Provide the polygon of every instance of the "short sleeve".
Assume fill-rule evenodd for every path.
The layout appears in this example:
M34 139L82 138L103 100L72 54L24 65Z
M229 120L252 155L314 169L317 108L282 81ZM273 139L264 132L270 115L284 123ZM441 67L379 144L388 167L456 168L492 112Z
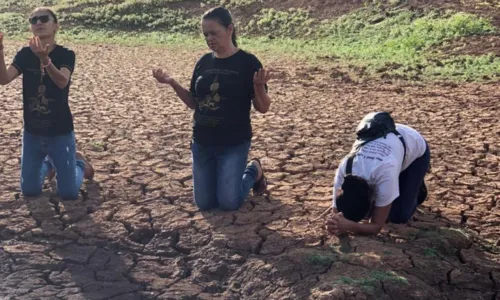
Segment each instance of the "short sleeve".
M400 195L399 186L399 171L396 166L388 165L382 165L380 169L379 167L374 175L376 177L375 182L376 182L374 191L375 195L374 200L375 198L374 205L377 207L382 207L386 206L390 204Z
M21 75L26 70L28 62L28 59L27 54L28 56L27 48L23 48L17 52L13 60L12 66L14 66L19 72Z
M75 62L76 56L74 51L70 50L68 50L63 57L62 61L61 62L61 67L59 68L63 68L64 67L69 69L72 74L74 71L75 66Z
M201 75L203 66L207 63L207 60L211 58L213 54L209 53L203 56L199 59L195 65L191 79L190 84L189 90L193 96L194 97L196 97L196 84L198 79Z
M344 180L345 174L344 169L345 171L345 164L346 160L344 158L337 169L335 176L333 187L333 193L332 197L333 201L333 207L336 207L336 203L337 193L341 188Z
M200 62L199 60L196 64L191 78L189 91L190 91L194 98L195 96L196 98L196 82L199 76L199 72Z

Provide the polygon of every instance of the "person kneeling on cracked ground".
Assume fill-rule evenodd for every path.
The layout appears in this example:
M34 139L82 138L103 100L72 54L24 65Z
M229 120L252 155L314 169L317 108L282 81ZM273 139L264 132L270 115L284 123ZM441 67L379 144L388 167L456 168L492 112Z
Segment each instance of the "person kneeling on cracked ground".
M357 138L350 153L342 160L336 172L334 184L332 212L327 219L326 224L327 229L330 234L341 235L345 233L372 235L378 234L386 222L401 224L409 221L416 210L417 206L424 202L427 197L427 191L424 180L425 175L430 167L430 149L424 137L416 130L408 126L395 123L389 113L383 112L376 112L367 114L357 127ZM367 222L359 223L366 218Z
M4 35L0 31L0 85L7 85L22 74L23 115L24 127L22 139L21 174L20 182L22 195L29 197L34 197L41 194L45 178L50 180L56 176L58 195L64 200L77 200L83 179L92 179L94 175L94 168L83 155L77 151L72 113L69 104L69 94L72 76L75 65L75 55L74 51L60 45L55 40L59 25L56 14L50 9L45 7L38 7L31 14L29 21L31 31L33 35L29 41L29 45L21 48L15 56L12 63L7 67L5 63L3 39Z

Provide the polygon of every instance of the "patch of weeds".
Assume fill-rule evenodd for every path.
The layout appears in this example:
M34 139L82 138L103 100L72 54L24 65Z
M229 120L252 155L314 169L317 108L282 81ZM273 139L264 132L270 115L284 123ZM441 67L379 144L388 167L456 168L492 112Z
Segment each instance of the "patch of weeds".
M247 6L256 3L260 2L260 3L264 1L262 0L208 0L207 3L216 5L220 5L229 8L229 9L234 8Z
M9 38L10 35L16 35L24 33L29 32L29 26L27 17L21 13L0 13L0 31L6 34L6 38Z
M72 25L82 25L88 28L100 28L142 31L160 30L171 32L193 32L199 29L199 18L192 18L183 10L174 10L164 6L167 1L147 0L140 1L134 0L128 0L122 3L112 3L96 6L84 7L79 11L72 11L65 8L58 9L62 14L62 21Z
M424 256L430 258L436 258L440 256L438 251L435 249L430 247L426 247L425 249L424 247Z
M440 238L441 236L439 230L428 229L426 228L424 229L420 229L421 234L420 235L421 237L430 238Z
M95 141L91 143L90 146L92 150L92 151L101 152L106 151L107 147L107 145L103 142L99 141Z
M270 8L268 9L262 9L255 19L251 20L243 29L248 33L253 33L268 34L274 37L292 37L299 36L304 37L311 36L314 32L318 21L310 16L308 11L300 8L291 8L287 11L281 11Z
M61 0L2 0L0 3L0 13L7 12L23 12L30 11L36 7L43 6L51 6L55 4Z
M360 278L354 278L343 276L342 275L336 284L343 284L353 286L358 286L366 292L373 292L380 282L390 282L407 285L409 284L408 280L404 277L399 275L394 272L390 271L373 271L368 274L368 276Z
M312 254L307 257L307 263L313 265L330 266L334 261L334 257L329 256L325 255L317 254Z
M500 58L494 54L479 56L459 56L435 59L437 54L432 52L432 47L450 39L475 35L489 34L496 31L489 20L470 14L459 12L444 12L436 11L426 12L401 9L385 11L372 8L366 8L341 17L337 19L323 22L309 18L307 12L297 13L299 22L292 22L292 14L269 11L262 17L255 22L262 25L258 28L261 32L280 37L275 39L253 38L248 41L255 47L274 50L288 55L292 53L298 56L321 59L325 57L338 57L355 65L367 66L366 73L377 77L414 79L418 80L449 79L458 81L475 80L494 80L500 77ZM314 32L308 37L306 32L300 33L301 30L308 30L305 24L314 25ZM301 38L291 38L300 34ZM290 30L291 25L294 29Z
M489 20L472 14L462 12L397 8L404 1L393 0L385 1L364 1L366 7L335 19L321 20L312 17L308 10L297 8L286 10L267 8L259 9L248 24L237 25L237 30L241 34L240 43L245 49L254 52L269 52L294 58L306 59L314 63L324 63L324 59L337 58L342 65L364 66L363 76L388 79L473 81L492 81L500 79L500 58L495 53L479 56L450 56L432 50L448 41L463 37L484 35L498 32ZM200 32L200 19L202 11L197 8L193 10L173 8L172 4L182 0L2 0L0 4L0 29L11 38L15 35L28 34L27 16L33 7L41 5L52 5L60 16L62 29L59 36L68 40L139 44L143 43L154 44L182 45L187 40L199 39L198 45L203 42ZM209 0L210 5L223 4L230 8L252 5L263 0Z

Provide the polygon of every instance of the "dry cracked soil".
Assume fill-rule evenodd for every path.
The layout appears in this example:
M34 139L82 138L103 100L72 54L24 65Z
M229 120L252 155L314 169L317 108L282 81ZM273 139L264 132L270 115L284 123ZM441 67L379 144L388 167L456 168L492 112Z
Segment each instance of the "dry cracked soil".
M193 204L189 143L191 132L191 113L176 97L172 90L155 82L150 74L153 67L163 67L184 84L188 83L194 63L201 53L187 49L71 44L78 55L71 91L71 107L74 114L78 147L90 158L96 169L95 180L84 183L79 201L60 201L55 195L55 184L48 181L41 197L25 198L19 194L19 165L22 125L21 80L0 88L0 299L374 299L496 299L500 285L500 255L496 245L500 240L500 162L499 84L408 84L386 81L356 82L329 67L311 67L302 63L269 56L261 58L274 74L269 88L274 104L267 115L252 114L255 134L250 156L260 156L270 180L269 194L256 198L252 197L236 212L199 212ZM398 121L415 127L428 139L432 150L432 168L427 177L429 197L409 225L401 226L388 225L378 237L333 237L326 234L322 221L313 221L330 203L335 168L352 143L355 125L366 112L382 109L393 112ZM9 62L21 44L7 43L7 57Z

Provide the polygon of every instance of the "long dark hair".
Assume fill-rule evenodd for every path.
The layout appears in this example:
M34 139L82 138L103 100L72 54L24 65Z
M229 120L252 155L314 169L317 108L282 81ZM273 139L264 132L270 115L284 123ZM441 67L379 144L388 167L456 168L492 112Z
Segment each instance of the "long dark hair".
M233 30L231 38L232 42L236 48L238 46L237 42L236 31L232 18L232 16L229 10L223 7L219 6L211 9L205 12L202 18L202 20L212 20L216 21L221 25L227 29L232 23L233 25Z

